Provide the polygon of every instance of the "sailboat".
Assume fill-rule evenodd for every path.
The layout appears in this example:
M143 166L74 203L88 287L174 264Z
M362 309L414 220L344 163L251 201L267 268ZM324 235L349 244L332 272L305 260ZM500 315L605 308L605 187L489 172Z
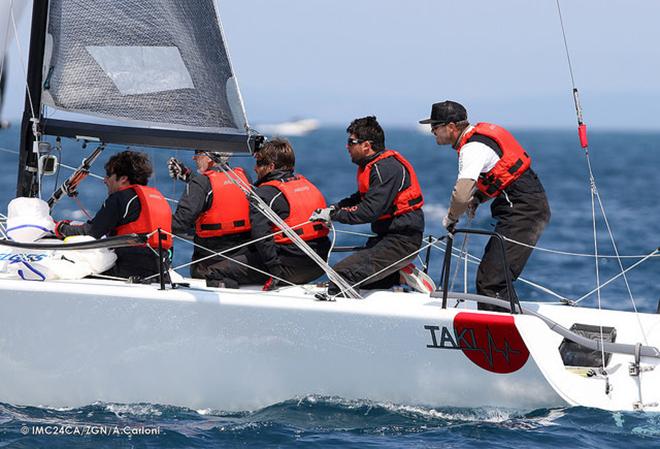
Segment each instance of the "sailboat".
M226 410L247 410L308 394L432 406L495 406L529 409L570 405L615 410L660 410L660 315L501 299L448 291L453 235L429 239L420 252L432 247L445 251L442 286L433 292L360 290L340 284L348 296L319 300L323 287L312 285L287 286L266 293L256 286L234 290L208 287L200 280L186 279L172 287L162 276L152 284L134 284L115 280L91 278L37 282L0 278L0 401L23 405L74 407L99 401L133 403L144 402ZM225 152L250 153L260 137L249 128L214 0L166 1L34 0L28 81L29 89L22 126L17 196L37 197L40 193L39 182L44 165L39 144L48 136L72 139L100 147L110 144L150 146L161 148L222 148ZM145 243L142 235L68 245L71 250ZM22 251L44 250L41 243L19 243L4 238L0 243ZM508 309L503 313L477 310L477 301ZM286 235L296 241L296 233L279 222ZM482 232L457 228L456 234ZM325 264L326 273L333 279L333 271Z

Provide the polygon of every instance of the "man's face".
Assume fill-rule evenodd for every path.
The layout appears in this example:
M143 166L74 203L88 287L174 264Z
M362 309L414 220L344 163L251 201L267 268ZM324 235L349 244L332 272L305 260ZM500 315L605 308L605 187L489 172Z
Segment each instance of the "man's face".
M122 188L130 185L126 176L122 176L118 178L115 174L114 174L104 176L104 183L106 184L109 195L118 191Z
M273 171L275 167L273 163L265 163L256 159L255 164L254 170L259 180L263 178Z
M439 145L444 145L453 144L451 124L436 124L431 126L431 133L435 136L436 142Z
M197 168L197 172L201 174L210 169L214 164L214 163L205 153L201 152L195 152L193 159L195 163Z
M354 134L350 134L346 146L352 161L354 164L358 164L366 158L374 153L373 149L371 147L371 142L358 139Z

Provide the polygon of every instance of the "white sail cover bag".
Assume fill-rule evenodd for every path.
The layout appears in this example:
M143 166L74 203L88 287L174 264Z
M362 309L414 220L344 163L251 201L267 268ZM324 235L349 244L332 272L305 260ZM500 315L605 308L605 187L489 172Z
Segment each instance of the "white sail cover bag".
M0 252L0 270L10 277L28 280L69 279L79 279L94 274L98 274L106 271L114 265L117 258L113 250L107 249L75 250L71 251L31 250L14 249ZM47 203L41 199L20 197L9 202L6 235L11 240L24 243L32 243L52 234L56 224L50 215L50 209ZM94 240L92 236L73 236L65 239L65 243L71 243ZM39 242L59 244L61 240L51 239L46 239Z
M52 233L55 227L55 223L50 214L50 208L46 202L37 198L33 198L19 197L12 200L8 206L7 225L6 234L9 239L19 242L30 243Z
M67 280L81 279L90 275L103 273L109 269L115 264L117 257L113 250L103 248L101 249L69 250L31 250L27 252L23 250L14 250L12 255L0 263L5 265L4 271L11 277L27 280L34 280L39 281L60 279ZM72 236L65 239L64 243L73 243L96 240L90 236ZM60 241L52 239L51 243L61 243ZM47 239L41 243L47 243Z

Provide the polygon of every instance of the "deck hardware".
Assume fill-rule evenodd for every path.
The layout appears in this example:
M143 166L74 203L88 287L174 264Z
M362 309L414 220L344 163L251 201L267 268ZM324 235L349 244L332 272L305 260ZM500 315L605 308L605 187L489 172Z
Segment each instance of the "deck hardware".
M460 233L468 234L487 235L496 240L500 246L502 253L502 266L504 273L508 297L509 309L511 314L524 313L518 298L514 291L509 266L506 257L505 246L503 237L499 234L495 232L475 229L454 229L453 231L440 238L440 240L445 240L445 255L441 273L442 297L443 298L442 305L443 310L447 308L447 299L448 293L451 262L451 256L453 245L454 235Z
M636 343L634 351L634 362L630 362L629 367L629 375L633 377L638 377L641 371L640 366L640 361L641 343Z
M648 408L655 408L659 406L660 405L656 402L648 403L645 404L640 401L638 401L633 403L633 410L638 411L643 411Z

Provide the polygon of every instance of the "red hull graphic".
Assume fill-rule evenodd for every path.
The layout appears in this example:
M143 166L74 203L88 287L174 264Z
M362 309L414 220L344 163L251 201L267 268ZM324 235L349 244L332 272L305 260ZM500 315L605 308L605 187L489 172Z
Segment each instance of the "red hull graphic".
M524 366L529 356L529 352L515 325L514 317L510 315L499 315L462 312L456 315L454 319L454 330L456 338L456 344L473 363L486 370L497 373L503 374L515 372Z

